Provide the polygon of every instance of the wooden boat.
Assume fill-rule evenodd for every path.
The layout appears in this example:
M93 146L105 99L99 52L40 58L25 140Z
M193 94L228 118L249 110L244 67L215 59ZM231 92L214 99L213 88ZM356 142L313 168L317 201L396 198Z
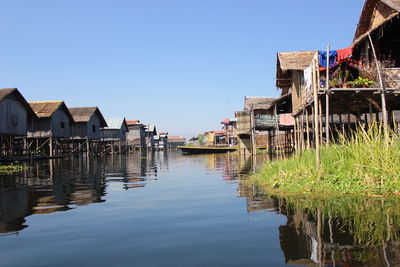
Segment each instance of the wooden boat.
M239 148L235 147L196 147L182 146L178 146L179 149L181 149L182 153L187 154L205 154L222 153L233 152L237 150Z

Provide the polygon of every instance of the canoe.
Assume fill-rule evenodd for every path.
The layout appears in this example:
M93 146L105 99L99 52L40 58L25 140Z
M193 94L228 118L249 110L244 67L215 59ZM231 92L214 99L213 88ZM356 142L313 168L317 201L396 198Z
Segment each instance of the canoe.
M222 153L233 152L237 150L239 148L233 147L194 147L182 146L178 146L179 149L181 149L182 153L187 154L205 154Z

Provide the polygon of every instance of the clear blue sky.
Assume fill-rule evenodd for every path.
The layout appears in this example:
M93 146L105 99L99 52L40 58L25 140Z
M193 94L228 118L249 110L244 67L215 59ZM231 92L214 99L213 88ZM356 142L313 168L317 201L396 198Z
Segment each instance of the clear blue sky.
M276 52L324 49L329 41L337 49L349 46L352 40L364 0L338 0L332 1L310 0L301 1L291 0L157 0L56 0L0 0L2 22L0 26L0 88L18 87L28 101L51 100L64 100L68 106L98 106L106 117L125 117L129 119L139 119L143 122L156 124L159 130L167 130L172 134L192 135L198 132L220 128L219 122L226 117L234 117L234 111L242 109L244 96L276 96L275 79Z

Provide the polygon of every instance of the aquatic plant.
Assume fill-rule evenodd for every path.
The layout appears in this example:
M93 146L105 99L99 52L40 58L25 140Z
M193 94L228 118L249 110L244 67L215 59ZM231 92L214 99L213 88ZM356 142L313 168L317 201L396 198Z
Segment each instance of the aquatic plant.
M349 135L341 135L337 144L321 148L321 166L316 169L315 150L310 150L296 154L289 159L272 162L266 162L259 172L251 177L251 181L268 190L276 192L310 194L360 194L367 195L400 194L400 142L398 136L392 132L388 133L387 139L383 138L384 134L383 127L375 123L366 130L360 125L356 131Z

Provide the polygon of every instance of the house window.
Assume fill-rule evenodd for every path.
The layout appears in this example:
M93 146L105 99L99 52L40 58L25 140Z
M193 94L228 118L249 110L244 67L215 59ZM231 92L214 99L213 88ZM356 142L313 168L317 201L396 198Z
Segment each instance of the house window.
M61 122L61 129L64 129L65 125L64 122Z
M94 125L92 125L92 130L94 134L96 131L96 126Z

